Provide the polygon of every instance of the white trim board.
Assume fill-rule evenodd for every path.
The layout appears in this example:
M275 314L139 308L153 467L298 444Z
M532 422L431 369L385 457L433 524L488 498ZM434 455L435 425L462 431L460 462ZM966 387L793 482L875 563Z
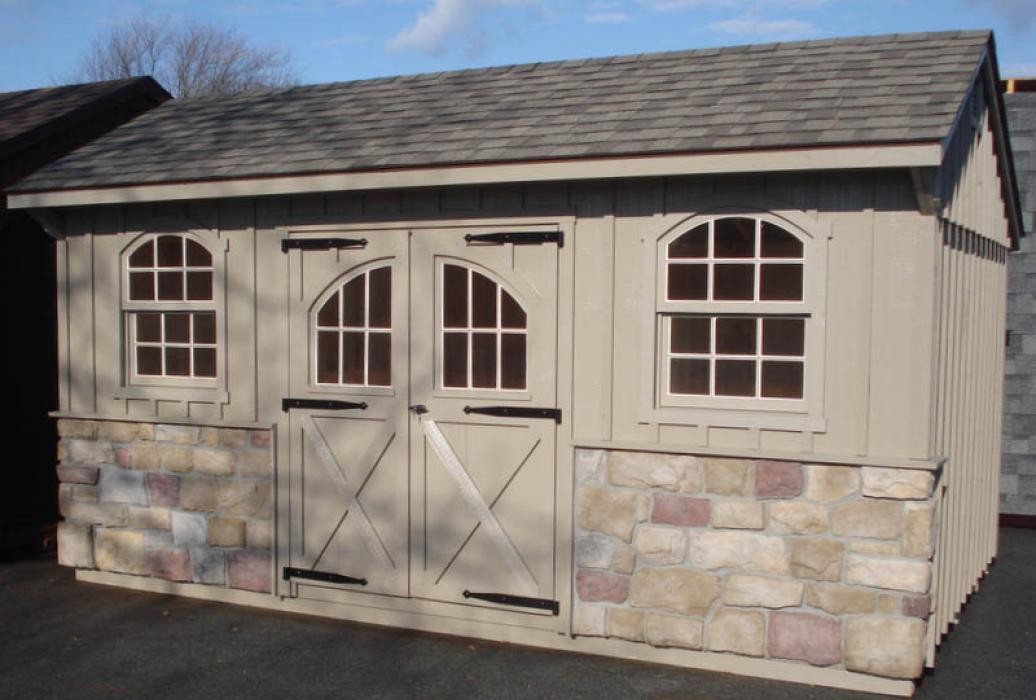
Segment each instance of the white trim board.
M489 184L516 182L612 179L638 177L884 168L939 167L944 154L940 142L910 144L788 149L657 156L640 156L557 161L455 166L221 180L8 193L8 208L52 207L280 195L340 191Z

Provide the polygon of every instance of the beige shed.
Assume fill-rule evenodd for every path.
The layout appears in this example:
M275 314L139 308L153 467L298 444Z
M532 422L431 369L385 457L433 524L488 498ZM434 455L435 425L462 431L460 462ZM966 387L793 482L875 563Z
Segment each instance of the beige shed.
M169 102L24 180L9 191L10 206L30 210L57 240L59 262L61 561L87 581L364 622L906 696L995 555L1004 328L1005 256L1023 234L990 33L949 32L749 46L418 75Z

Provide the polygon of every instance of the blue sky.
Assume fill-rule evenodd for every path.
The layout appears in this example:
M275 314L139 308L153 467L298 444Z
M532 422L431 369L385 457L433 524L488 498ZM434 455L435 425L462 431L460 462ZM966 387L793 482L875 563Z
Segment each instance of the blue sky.
M66 82L95 35L123 19L143 14L172 19L200 19L233 26L259 43L277 45L291 50L302 82L310 83L523 62L837 36L969 28L994 28L1004 77L1036 76L1036 0L134 0L0 0L0 92Z

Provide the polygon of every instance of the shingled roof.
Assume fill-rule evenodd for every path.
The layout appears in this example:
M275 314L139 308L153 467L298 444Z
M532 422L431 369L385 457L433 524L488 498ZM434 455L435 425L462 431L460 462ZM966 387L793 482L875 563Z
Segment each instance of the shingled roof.
M246 93L238 96L171 101L27 178L15 190L36 191L432 166L751 149L941 141L946 138L992 37L987 30L865 37L710 49L511 66L338 83Z

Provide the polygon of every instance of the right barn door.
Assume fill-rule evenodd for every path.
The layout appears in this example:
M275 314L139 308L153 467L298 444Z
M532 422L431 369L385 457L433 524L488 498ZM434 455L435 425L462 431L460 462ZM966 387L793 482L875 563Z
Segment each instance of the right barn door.
M557 241L535 232L486 236L477 232L453 229L414 232L411 239L411 480L411 595L424 599L546 614L556 612L556 435L560 414L557 410Z

